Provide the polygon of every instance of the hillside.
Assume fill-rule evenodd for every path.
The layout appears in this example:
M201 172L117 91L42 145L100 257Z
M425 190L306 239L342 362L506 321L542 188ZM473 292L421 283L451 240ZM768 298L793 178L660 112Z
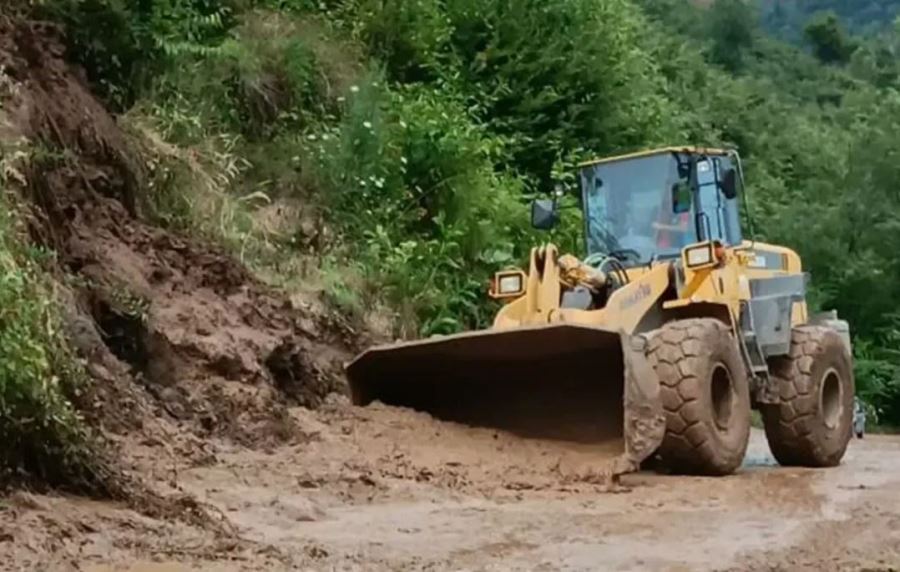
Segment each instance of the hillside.
M350 355L339 323L326 314L293 305L288 296L263 284L226 250L203 239L164 228L144 216L148 167L134 139L125 133L60 56L64 51L55 27L1 18L0 60L8 90L2 95L3 155L3 309L2 433L4 445L0 485L23 482L146 502L140 485L121 472L138 451L172 452L195 463L209 453L203 440L220 438L255 449L292 439L288 406L317 406L330 393L342 389L341 356ZM151 506L167 502L150 494Z
M839 0L760 0L765 28L778 36L796 40L801 37L804 27L819 12L833 12L841 19L852 33L869 35L891 27L900 12L900 2L893 0L857 0L850 2Z
M344 568L398 570L515 562L521 569L595 566L600 554L621 568L647 567L646 533L662 538L653 565L701 569L714 553L738 569L843 569L896 560L897 441L880 435L853 446L850 464L825 473L791 467L777 473L761 434L754 431L745 472L728 481L639 474L623 488L605 481L589 448L440 421L422 413L385 406L350 407L343 367L360 349L376 342L451 333L487 325L498 307L484 292L495 269L525 264L531 246L549 240L583 256L582 220L576 208L566 208L563 224L547 235L529 228L528 201L559 188L565 208L577 206L575 166L588 158L664 145L735 146L743 156L748 188L744 236L794 247L812 276L808 301L814 310L835 309L851 323L857 389L874 424L900 425L900 137L900 31L891 25L896 2L769 2L759 12L741 0L395 0L17 0L0 6L0 491L0 556L13 567L81 570L95 563L122 565L145 559L244 569ZM855 34L826 17L801 45L793 40L819 8L833 8ZM603 495L644 486L640 498ZM695 558L682 549L687 543L705 548Z

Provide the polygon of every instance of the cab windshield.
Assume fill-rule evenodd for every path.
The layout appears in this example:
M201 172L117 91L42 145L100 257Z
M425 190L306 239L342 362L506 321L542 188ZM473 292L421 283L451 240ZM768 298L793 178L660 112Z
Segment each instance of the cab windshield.
M588 253L610 255L631 263L643 263L659 257L677 256L683 247L698 241L689 197L687 201L688 208L677 213L673 201L673 188L685 189L689 193L689 170L686 157L681 162L672 152L588 166L582 170L581 178Z

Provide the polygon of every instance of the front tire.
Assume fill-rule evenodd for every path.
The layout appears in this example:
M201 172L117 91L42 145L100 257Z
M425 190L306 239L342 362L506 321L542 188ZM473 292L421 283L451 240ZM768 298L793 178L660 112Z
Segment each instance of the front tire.
M677 473L718 476L732 474L741 464L746 453L750 430L750 402L748 377L737 344L726 325L715 319L693 319L671 322L649 336L648 358L658 377L666 420L666 434L657 453L665 466Z
M838 465L843 457L853 433L853 410L854 384L850 354L840 335L832 330L824 327L806 326L793 329L790 355L772 359L770 369L779 387L780 404L763 406L762 411L767 439L773 454L780 464L788 466L827 467Z

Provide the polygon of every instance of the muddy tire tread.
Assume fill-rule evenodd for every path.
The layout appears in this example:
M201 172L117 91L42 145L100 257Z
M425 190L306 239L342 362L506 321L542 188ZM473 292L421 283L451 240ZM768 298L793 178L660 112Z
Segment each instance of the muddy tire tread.
M711 335L731 338L731 330L721 321L714 319L688 319L669 323L649 335L648 358L656 372L660 383L660 392L666 419L666 433L659 450L667 467L679 473L707 475L723 475L732 473L744 455L746 446L730 455L718 450L711 441L710 429L704 421L703 400L704 384L701 380L704 356L710 350L706 346Z
M828 328L819 326L803 326L793 329L790 353L785 357L773 359L770 364L771 373L778 383L780 404L766 407L762 411L767 437L772 453L780 464L788 466L828 467L838 465L846 447L831 452L825 451L815 431L815 426L819 403L817 382L813 377L813 366L815 358L828 350L827 338L832 337L831 348L840 340L837 333Z

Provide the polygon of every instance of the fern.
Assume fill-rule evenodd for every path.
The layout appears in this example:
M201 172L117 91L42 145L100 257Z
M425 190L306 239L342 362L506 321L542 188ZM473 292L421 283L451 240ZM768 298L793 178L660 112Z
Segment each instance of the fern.
M177 58L183 56L211 57L222 54L222 43L229 31L231 10L227 7L217 7L208 12L204 10L204 2L191 0L184 2L177 0L170 0L154 3L155 10L151 18L153 24L151 35L154 44L167 58ZM174 1L174 5L168 3Z
M174 58L187 55L202 57L209 57L221 55L223 53L223 49L221 45L215 46L210 46L188 41L177 41L166 39L157 39L157 46L167 57Z

